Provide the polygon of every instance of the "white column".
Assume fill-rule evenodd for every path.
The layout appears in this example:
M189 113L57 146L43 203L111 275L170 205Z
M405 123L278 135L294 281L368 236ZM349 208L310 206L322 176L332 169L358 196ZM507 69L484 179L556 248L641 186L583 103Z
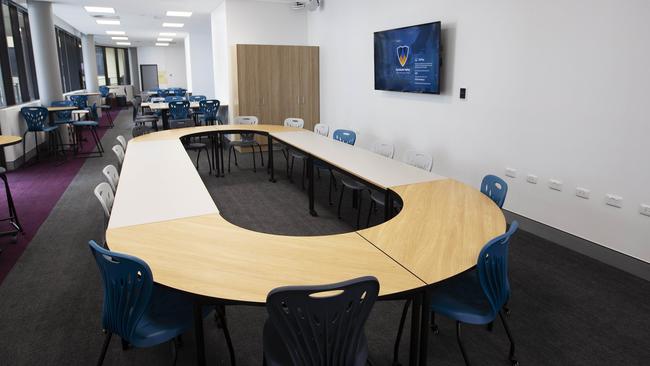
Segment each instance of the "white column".
M136 47L129 47L129 63L131 78L131 83L133 87L133 92L134 96L140 95L141 91L140 79L139 66L138 56Z
M98 92L98 79L96 57L96 51L94 37L93 35L82 35L82 53L86 86L87 91L92 92Z
M53 101L63 99L60 70L58 63L58 55L52 9L52 3L43 1L28 0L27 4L33 49L35 67L41 104L48 105Z

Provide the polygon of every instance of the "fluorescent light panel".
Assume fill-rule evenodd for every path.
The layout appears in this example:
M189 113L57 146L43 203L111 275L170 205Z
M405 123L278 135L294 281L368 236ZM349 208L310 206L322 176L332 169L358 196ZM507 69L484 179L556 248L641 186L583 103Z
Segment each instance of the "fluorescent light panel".
M157 43L154 45L158 46L162 46L164 47L169 46L169 43Z
M118 45L130 46L131 44L131 42L116 42L117 46Z
M102 19L97 19L96 22L101 25L121 25L120 20Z
M95 13L99 13L114 14L115 12L114 8L110 7L106 7L88 6L84 6L85 10L88 12Z
M163 27L176 28L181 28L185 25L182 23L163 23L162 25Z
M112 40L120 40L127 41L128 39L128 37L124 36L115 36L110 38L112 38Z
M171 38L158 38L157 41L160 42L170 42L174 40Z
M191 17L192 13L193 12L181 11L167 11L166 14L166 16L173 17Z
M125 31L106 31L106 34L111 35L124 35L126 34Z
M170 37L176 36L176 33L170 32L161 32L160 31L159 36L172 36Z

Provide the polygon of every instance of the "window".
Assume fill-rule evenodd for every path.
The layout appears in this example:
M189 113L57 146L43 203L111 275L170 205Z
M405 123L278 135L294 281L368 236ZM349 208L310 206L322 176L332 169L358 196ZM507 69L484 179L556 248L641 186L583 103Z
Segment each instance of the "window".
M83 60L81 46L81 39L61 29L57 28L56 33L59 61L60 66L63 91L68 92L78 90L85 89L85 85L83 77Z
M0 88L0 106L4 106L24 103L38 98L38 92L31 40L28 16L27 11L19 5L7 0L1 0L0 13L0 77L2 81Z
M130 78L128 53L128 49L100 46L96 46L98 79L99 85L126 85L130 84Z

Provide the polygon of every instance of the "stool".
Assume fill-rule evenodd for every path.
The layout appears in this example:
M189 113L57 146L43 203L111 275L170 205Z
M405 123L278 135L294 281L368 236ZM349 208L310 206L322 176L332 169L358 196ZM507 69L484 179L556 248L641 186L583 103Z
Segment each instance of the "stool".
M4 167L0 167L0 177L4 182L5 190L7 198L7 202L9 211L9 217L0 219L0 221L8 221L13 226L14 230L0 232L0 236L14 235L14 243L17 239L17 235L19 232L24 234L24 231L19 221L18 217L11 193L6 174L6 170Z

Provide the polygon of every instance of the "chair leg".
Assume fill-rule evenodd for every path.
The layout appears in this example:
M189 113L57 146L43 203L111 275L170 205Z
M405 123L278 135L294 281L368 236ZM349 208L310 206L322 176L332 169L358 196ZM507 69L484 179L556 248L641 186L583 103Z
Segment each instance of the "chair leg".
M233 366L237 365L236 364L236 363L233 344L232 345L232 340L228 329L227 322L225 314L225 306L221 311L217 311L216 315L219 316L221 321L222 327L229 351L231 364Z
M370 223L371 216L376 204L375 203L372 199L372 195L371 197L370 204L367 218L366 227L369 227Z
M177 352L175 339L173 339L170 341L172 356L172 366L175 366L177 362L177 356L178 356Z
M231 159L232 147L233 146L229 147L228 152L229 150L228 159L228 171L230 174L231 168Z
M198 172L199 168L199 160L201 153L202 149L199 149L197 152L197 156L195 165Z
M254 173L256 173L256 163L255 150L255 146L253 145L251 146L252 150L252 155L253 161Z
M339 199L337 211L337 215L338 219L341 219L341 212L342 202L345 188L342 184Z
M212 163L209 152L206 147L205 149L209 167L209 173L211 176L212 170Z
M399 365L398 357L399 355L399 349L405 321L411 303L411 299L407 299L405 303L400 320L400 322L396 339L394 347L393 361L393 365Z
M304 191L305 188L305 177L307 174L307 159L303 159L303 165L301 175L301 186Z
M26 163L26 143L25 138L27 134L30 131L26 131L23 135L22 145L23 149L23 165L27 164Z
M465 350L461 337L461 324L458 320L456 323L457 339L463 358L465 362L466 366L470 366L470 363Z
M101 153L100 156L103 156L104 151L105 151L102 144L98 134L97 132L97 128L95 127L92 128L93 132L93 133L97 142L97 145L100 152Z
M35 143L37 156L37 161L40 161L40 154L39 149L40 151L38 144L38 132L34 132Z
M360 219L362 208L362 202L363 190L359 190L357 194L357 230L360 229Z
M517 366L519 365L518 361L514 358L515 348L515 344L509 327L501 311L499 311L499 315L503 324L510 342L509 359L511 362L513 366Z
M431 314L431 320L430 327L432 331L435 335L438 335L439 333L439 328L435 320L435 312L432 311Z
M294 169L295 157L292 157L291 160L291 169L288 168L287 173L288 171L288 177L290 182L293 183L293 173Z
M19 231L24 234L23 228L19 221L16 209L13 200L8 181L6 174L0 174L0 178L4 181L5 189L7 198L7 202L9 213L10 222L16 226Z
M266 166L264 165L263 152L262 148L260 144L257 144L260 154L260 158L261 164L262 167ZM254 148L253 150L253 155L254 153Z
M328 198L328 202L331 207L333 205L332 198L332 188L334 184L334 180L333 175L330 175L329 183Z
M97 366L101 366L103 363L107 350L108 346L109 346L112 335L112 333L108 332L107 331L105 338L100 355L100 356L97 362Z

